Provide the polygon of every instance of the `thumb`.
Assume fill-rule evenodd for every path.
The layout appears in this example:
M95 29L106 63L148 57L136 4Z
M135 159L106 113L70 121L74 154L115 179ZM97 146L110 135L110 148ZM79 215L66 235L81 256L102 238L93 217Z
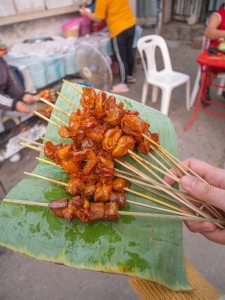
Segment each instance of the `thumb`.
M187 176L182 177L180 182L181 182L182 187L190 194L198 199L209 203L221 209L225 212L225 190L213 186L207 183L203 182L197 178L193 176L185 175Z

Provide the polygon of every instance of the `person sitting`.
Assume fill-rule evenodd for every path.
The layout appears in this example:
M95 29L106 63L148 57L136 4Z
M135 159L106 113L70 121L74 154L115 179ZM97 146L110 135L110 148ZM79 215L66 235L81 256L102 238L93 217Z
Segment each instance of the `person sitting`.
M0 58L0 132L4 131L4 127L1 121L1 117L4 111L15 111L27 114L31 112L31 111L26 104L30 104L38 100L38 98L28 93L24 93L23 89L17 82L14 76L6 62L1 56ZM21 156L18 152L9 158L11 162L16 162L20 160Z
M26 106L26 104L30 104L38 100L36 97L28 93L24 93L24 92L23 88L18 85L9 67L3 57L0 57L0 71L1 69L0 76L0 107L3 111L8 110L15 111L13 110L23 113L31 113L30 109Z
M210 48L214 48L217 50L218 47L221 42L225 41L225 3L223 3L220 7L219 9L212 13L208 20L207 25L204 32L204 36L205 36L207 40L206 44L208 49ZM211 72L211 82L213 82L218 74L225 71L224 70L224 69L216 67L212 67L210 68ZM207 100L210 100L210 91L208 87L207 92ZM203 103L203 98L202 101L203 106L206 106L210 104L208 103ZM205 72L205 68L203 65L202 70L203 74ZM202 82L203 78L201 75L201 80Z

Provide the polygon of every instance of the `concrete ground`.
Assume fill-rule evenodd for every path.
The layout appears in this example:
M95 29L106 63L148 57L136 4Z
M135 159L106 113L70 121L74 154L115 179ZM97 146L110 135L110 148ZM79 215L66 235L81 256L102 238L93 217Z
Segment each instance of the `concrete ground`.
M127 277L101 273L90 271L79 270L35 260L11 251L4 248L0 248L0 299L4 300L45 299L53 300L70 299L109 299L126 300L139 299L128 284ZM198 113L197 118L188 132L184 132L184 128L191 116L193 109L187 111L185 105L185 91L184 87L178 87L173 93L170 108L169 115L176 129L179 154L179 158L182 159L192 156L207 161L212 164L219 167L225 168L225 119L208 114ZM184 253L192 262L196 267L213 285L225 293L225 279L224 272L225 250L224 246L218 245L210 242L198 234L190 233L184 226ZM24 177L23 171L31 172L36 164L34 159L35 153L29 150L25 149L21 151L22 155L22 160L17 163L12 163L8 161L4 161L0 166L1 181L6 192ZM174 70L180 71L190 75L193 84L196 75L197 67L195 60L200 50L191 49L189 44L186 43L168 42L172 63ZM140 62L136 68L136 73L137 83L130 86L130 92L125 95L137 101L141 101L141 94L144 77L143 69ZM160 101L154 104L150 100L150 94L149 92L147 105L160 110ZM4 189L1 192L1 198L4 197Z

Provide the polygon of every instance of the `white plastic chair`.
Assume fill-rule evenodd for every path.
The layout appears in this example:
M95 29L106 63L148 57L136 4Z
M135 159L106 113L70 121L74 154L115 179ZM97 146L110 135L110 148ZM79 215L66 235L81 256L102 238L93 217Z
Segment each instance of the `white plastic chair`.
M190 78L188 75L178 72L173 71L170 57L167 45L165 41L161 36L157 35L149 35L147 36L141 37L138 41L137 45L141 58L145 73L145 81L143 85L142 94L142 104L146 103L147 94L148 90L148 85L153 85L152 94L152 102L156 102L158 97L158 88L161 88L162 92L161 105L161 112L168 116L169 107L171 98L172 90L176 87L186 83L186 106L189 111L190 95ZM160 49L163 61L164 67L163 69L158 71L157 67L155 54L157 46Z

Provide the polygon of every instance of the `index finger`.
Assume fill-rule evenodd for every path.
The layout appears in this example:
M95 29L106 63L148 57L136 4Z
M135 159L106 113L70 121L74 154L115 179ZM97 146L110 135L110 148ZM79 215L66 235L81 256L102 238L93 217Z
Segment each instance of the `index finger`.
M205 162L194 158L190 158L183 161L184 165L185 164L192 170L196 173L202 178L210 184L216 187L224 189L225 187L225 170L215 167Z
M193 158L188 158L190 159L185 159L182 163L184 164L192 170L202 178L210 184L216 187L225 189L225 170L220 169L213 166L203 161ZM168 184L172 185L176 182L167 176L165 176L164 179ZM179 173L180 172L178 167L174 167L171 171L180 178ZM180 167L184 168L186 167L183 167L180 163Z

